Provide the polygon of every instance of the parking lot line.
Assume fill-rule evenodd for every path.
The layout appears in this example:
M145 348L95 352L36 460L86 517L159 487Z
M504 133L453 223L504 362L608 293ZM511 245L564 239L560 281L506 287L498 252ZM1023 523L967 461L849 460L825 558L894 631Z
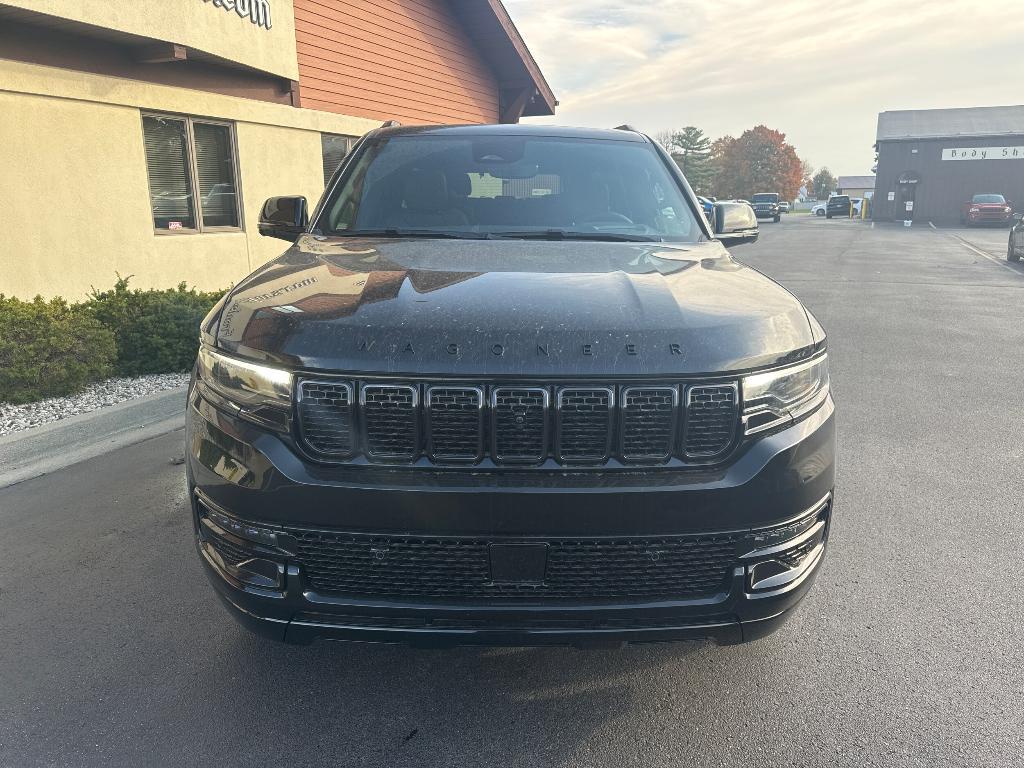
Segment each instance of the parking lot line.
M1022 273L988 253L978 248L960 236L940 230L930 221L929 226L938 233L948 236L957 241L972 252L985 258L1012 273L1019 276Z

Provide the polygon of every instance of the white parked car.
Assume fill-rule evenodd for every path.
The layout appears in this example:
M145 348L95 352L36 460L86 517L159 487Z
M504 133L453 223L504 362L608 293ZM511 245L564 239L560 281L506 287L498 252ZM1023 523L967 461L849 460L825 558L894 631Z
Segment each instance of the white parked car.
M811 208L811 214L824 217L826 214L826 210L827 202L822 202L815 205Z

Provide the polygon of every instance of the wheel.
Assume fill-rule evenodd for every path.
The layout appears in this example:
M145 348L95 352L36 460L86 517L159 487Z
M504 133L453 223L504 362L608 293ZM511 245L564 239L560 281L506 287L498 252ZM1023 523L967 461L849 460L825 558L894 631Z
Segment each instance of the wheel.
M1018 262L1021 260L1021 256L1015 249L1013 245L1012 236L1008 243L1007 260L1009 262Z
M781 219L781 215L775 215L773 219L774 223L779 223Z
M818 216L825 216L826 214L824 210L823 209L819 209L814 213Z

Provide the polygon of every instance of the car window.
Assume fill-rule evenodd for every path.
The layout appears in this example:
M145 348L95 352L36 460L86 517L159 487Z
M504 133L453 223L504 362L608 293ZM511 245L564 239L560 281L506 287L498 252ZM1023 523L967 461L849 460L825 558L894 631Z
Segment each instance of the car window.
M778 202L779 197L778 194L770 193L766 193L764 194L756 194L751 198L752 202L767 202L771 203L774 202Z
M700 230L679 184L651 145L643 142L512 136L434 136L404 135L368 142L340 189L327 201L317 227L327 234L354 234L389 229L445 232L453 235L514 237L518 233L554 230L570 233L612 233L627 238L692 242L700 236Z
M973 196L972 203L986 204L984 203L993 204L1005 204L1005 199L1003 195L999 194L978 194Z

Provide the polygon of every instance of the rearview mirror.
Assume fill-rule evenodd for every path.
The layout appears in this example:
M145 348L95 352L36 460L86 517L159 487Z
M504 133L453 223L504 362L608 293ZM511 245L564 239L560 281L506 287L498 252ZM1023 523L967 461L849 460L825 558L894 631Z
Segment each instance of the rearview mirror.
M258 229L261 235L278 238L292 242L308 228L308 210L306 197L301 196L270 197L264 204L260 213Z
M728 247L754 242L758 239L759 233L756 216L751 206L745 203L729 202L719 202L714 204L714 213L713 217L715 237Z

